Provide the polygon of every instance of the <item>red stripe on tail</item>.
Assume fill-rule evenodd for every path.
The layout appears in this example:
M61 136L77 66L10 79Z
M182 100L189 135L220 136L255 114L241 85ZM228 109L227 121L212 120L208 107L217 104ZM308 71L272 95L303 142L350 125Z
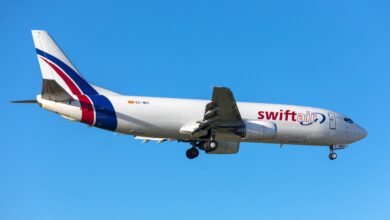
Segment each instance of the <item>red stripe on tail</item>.
M82 116L81 121L90 125L93 125L94 123L94 110L92 104L90 100L87 96L83 95L79 95L77 96L80 102L82 112Z
M55 65L44 58L41 57L48 65L52 67L55 71L64 81L74 95L82 95L81 91L80 90L70 78L60 69Z

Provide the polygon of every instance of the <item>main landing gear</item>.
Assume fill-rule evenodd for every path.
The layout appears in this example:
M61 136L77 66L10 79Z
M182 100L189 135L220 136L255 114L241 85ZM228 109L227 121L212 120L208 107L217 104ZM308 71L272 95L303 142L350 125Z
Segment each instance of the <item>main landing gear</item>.
M329 158L330 160L334 160L337 158L337 154L333 151L335 150L333 146L330 146L330 151Z
M207 152L211 152L217 149L218 145L217 141L213 140L211 140L204 143L204 150Z
M186 155L188 159L194 159L194 158L198 157L199 153L199 151L196 147L192 147L186 151Z
M193 159L199 156L199 152L198 148L205 151L206 153L211 152L217 149L218 147L218 142L214 140L208 140L210 141L198 142L192 143L192 147L186 151L186 155L188 159Z

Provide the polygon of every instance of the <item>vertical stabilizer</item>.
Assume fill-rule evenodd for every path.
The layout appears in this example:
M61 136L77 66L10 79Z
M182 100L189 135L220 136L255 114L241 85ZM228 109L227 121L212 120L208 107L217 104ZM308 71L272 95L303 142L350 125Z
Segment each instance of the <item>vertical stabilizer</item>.
M38 59L43 79L43 85L42 92L43 98L48 98L52 99L56 96L64 93L64 90L69 95L96 95L98 93L81 75L75 66L71 62L65 54L48 33L47 31L39 30L33 30L32 33Z
M53 101L62 107L58 108L48 105L52 111L58 112L70 106L60 102L70 102L76 99L81 111L81 118L73 117L81 122L109 130L115 130L117 126L116 112L110 100L105 96L109 91L89 84L72 63L65 54L51 37L47 31L37 30L33 30L32 33L38 59L42 74L43 80L41 102L52 103L48 101ZM63 112L62 115L72 118L67 112ZM98 91L102 93L101 95Z

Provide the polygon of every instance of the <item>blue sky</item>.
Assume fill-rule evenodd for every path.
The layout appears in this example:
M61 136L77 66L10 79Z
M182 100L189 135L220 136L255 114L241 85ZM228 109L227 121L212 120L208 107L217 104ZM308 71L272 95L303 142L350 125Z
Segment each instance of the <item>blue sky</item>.
M186 219L390 219L390 188L390 148L388 118L389 113L390 29L389 1L198 1L68 1L3 1L0 8L0 71L3 77L0 93L1 100L0 187L0 219ZM143 144L129 136L118 136L106 131L67 121L34 105L11 105L8 100L33 98L41 90L41 77L30 32L31 28L48 30L87 79L91 82L124 94L135 95L210 99L212 86L218 85L231 87L237 100L244 101L295 104L327 108L346 114L368 130L369 137L338 153L339 157L336 161L328 160L328 148L293 146L280 147L272 144L242 144L239 154L231 156L202 155L194 161L187 160L184 155L188 145L181 143Z

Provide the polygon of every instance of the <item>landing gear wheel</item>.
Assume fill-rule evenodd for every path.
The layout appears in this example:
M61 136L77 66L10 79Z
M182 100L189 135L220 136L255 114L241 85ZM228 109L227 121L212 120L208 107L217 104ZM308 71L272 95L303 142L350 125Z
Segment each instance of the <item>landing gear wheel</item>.
M209 145L210 150L213 151L217 149L218 145L218 144L215 140L211 140L208 145Z
M331 160L335 160L337 158L337 154L332 152L332 153L329 154L329 159Z
M218 142L214 140L210 140L210 141L204 143L204 148L206 152L211 152L217 149L218 147Z
M197 157L198 157L199 153L199 150L197 148L193 147L191 148L186 151L186 155L188 159L193 159Z

